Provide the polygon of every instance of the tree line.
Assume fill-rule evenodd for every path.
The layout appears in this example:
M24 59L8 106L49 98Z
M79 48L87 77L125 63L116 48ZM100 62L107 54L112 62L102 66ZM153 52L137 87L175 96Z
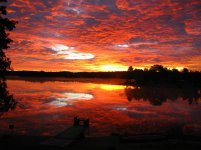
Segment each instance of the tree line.
M128 85L129 84L144 85L148 85L167 84L172 84L186 86L201 86L201 72L197 71L190 71L186 68L185 68L181 71L176 70L178 69L168 69L165 67L161 65L154 65L149 68L151 69L143 69L145 70L139 69L133 69L131 65L128 69L127 80ZM134 80L134 84L133 82Z
M125 79L125 84L130 85L147 85L168 84L174 84L190 86L200 86L201 84L201 72L195 71L190 71L186 68L185 68L181 71L176 70L178 69L172 69L172 70L162 66L163 65L154 65L149 68L151 69L143 69L145 70L139 69L135 69L134 70L132 66L129 66L127 71L106 72L71 72L67 71L57 72L32 71L11 71L7 72L7 76L31 77L46 77L44 78L53 77L57 77L76 78L118 78Z

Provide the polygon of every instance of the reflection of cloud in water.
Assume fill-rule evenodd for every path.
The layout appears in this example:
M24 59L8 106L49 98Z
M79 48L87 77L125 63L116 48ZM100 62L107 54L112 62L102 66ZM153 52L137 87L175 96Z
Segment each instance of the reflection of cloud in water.
M112 109L119 111L127 111L127 108L125 107L115 107Z
M80 100L90 100L94 98L94 96L90 94L80 93L64 93L62 98L56 97L55 100L52 101L48 104L53 105L57 107L60 107L73 105L73 103L72 105L73 101Z
M92 96L94 95L82 93L64 93L64 96L66 96L68 100L73 100L77 99L82 100L89 100L95 97Z

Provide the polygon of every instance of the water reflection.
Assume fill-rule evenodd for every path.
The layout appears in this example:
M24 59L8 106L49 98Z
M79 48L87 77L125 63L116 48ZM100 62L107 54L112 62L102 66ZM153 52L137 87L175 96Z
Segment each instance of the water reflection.
M6 112L8 112L10 110L14 110L16 108L17 102L14 100L13 95L10 95L8 90L7 89L7 85L5 81L1 80L0 81L0 117Z
M15 124L15 131L17 134L32 135L54 135L72 125L72 119L77 115L84 118L90 118L91 122L90 136L105 136L115 132L139 134L143 133L164 132L173 126L178 125L186 130L190 128L197 128L201 126L201 111L200 107L201 103L199 102L200 92L195 89L167 87L147 87L143 88L137 87L128 87L120 85L99 84L94 81L92 83L78 82L79 81L73 82L48 81L43 83L37 82L31 82L20 80L8 80L8 90L13 93L20 104L14 111L8 111L0 120L0 133L9 132L8 127L9 124ZM156 107L153 105L160 105L160 107ZM195 105L189 105L190 104L199 103ZM193 101L189 101L190 97Z
M201 96L201 91L199 88L193 87L188 88L186 87L179 87L181 88L173 87L167 87L159 86L161 87L156 86L138 87L129 87L129 86L125 88L125 93L127 97L128 101L137 100L137 101L141 100L148 101L153 105L161 105L168 100L175 101L181 98L184 100L188 101L189 104L194 104L192 103L198 104L198 102Z
M121 85L111 85L105 84L101 84L100 87L102 89L108 91L122 90L126 87L125 86Z
M126 111L129 110L125 107L113 107L114 110L121 111Z
M73 105L74 100L75 101L86 100L90 100L94 98L95 97L91 94L81 93L65 93L61 95L63 97L52 97L54 100L47 104L53 105L57 107L69 106Z

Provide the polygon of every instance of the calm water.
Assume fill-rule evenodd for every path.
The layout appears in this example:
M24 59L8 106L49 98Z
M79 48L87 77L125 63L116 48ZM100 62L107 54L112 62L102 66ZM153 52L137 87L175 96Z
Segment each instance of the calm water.
M1 113L0 124L0 133L11 132L7 129L9 124L14 124L15 126L14 132L18 134L33 135L54 135L59 132L72 125L73 121L73 117L77 115L81 117L90 118L90 136L102 136L109 135L112 133L128 133L132 134L153 133L164 133L181 131L186 134L201 134L201 106L200 91L196 89L159 88L155 87L144 88L128 87L122 85L98 84L94 83L68 82L55 81L41 82L32 82L21 80L8 80L7 82L9 91L13 94L18 103L18 104L15 110L11 110L5 113Z

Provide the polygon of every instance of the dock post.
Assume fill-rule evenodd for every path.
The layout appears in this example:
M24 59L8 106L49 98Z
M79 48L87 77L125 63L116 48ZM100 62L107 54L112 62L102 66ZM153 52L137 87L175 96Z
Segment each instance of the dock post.
M87 120L84 120L84 127L89 127L89 119L85 119Z
M79 126L79 120L77 116L75 117L74 118L74 122L73 126Z

